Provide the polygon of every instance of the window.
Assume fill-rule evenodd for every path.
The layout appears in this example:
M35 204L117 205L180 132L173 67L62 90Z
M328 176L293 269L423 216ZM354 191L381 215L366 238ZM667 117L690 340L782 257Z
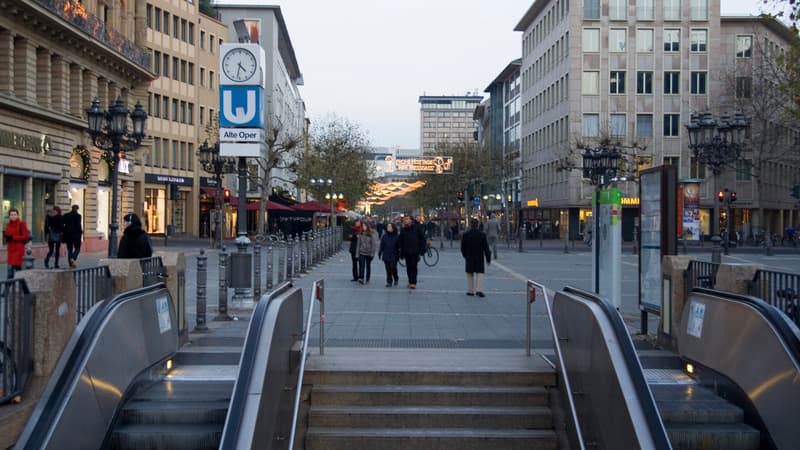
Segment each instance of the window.
M705 164L700 162L693 156L690 161L690 178L695 178L704 179L706 174L706 169Z
M193 170L194 152L194 147L192 143L187 143L188 149L188 170L191 171Z
M201 67L199 70L199 82L201 87L205 87L205 68Z
M153 112L152 115L157 118L161 117L161 95L157 94L154 94L153 108Z
M180 64L180 81L185 83L186 81L187 83L187 61L181 59Z
M668 165L673 166L680 167L680 157L663 157L663 165Z
M194 85L194 63L189 62L191 63L188 63L188 82L190 85Z
M736 58L751 58L752 54L752 36L747 36L738 35L736 38Z
M178 141L176 140L171 141L172 147L172 168L177 170L178 166ZM167 166L166 163L165 166Z
M199 40L200 48L203 49L205 48L205 32L204 30L200 30L200 36Z
M172 99L172 121L173 121L177 122L179 117L178 99Z
M752 92L752 77L736 77L736 98L751 98Z
M214 52L214 43L215 39L214 35L209 35L209 52L213 54Z
M664 130L663 137L678 137L680 132L679 114L664 114Z
M599 95L599 72L595 71L584 71L582 79L582 93L585 95Z
M169 55L165 54L163 54L162 66L162 70L163 70L162 76L167 77L169 77L169 62L170 60Z
M163 13L163 25L162 32L165 34L169 34L169 22L170 16L169 12L165 11Z
M187 123L190 125L194 125L194 104L192 103L188 103L187 119Z
M625 94L625 85L626 71L610 71L610 94Z
M674 71L668 71L664 73L664 94L679 94L680 72Z
M190 45L194 45L194 23L190 22L188 26L188 33L189 43Z
M707 47L708 35L708 30L704 29L692 29L690 32L690 52L706 52Z
M706 88L707 72L691 72L691 87L690 94L706 94Z
M186 116L187 104L185 101L181 101L180 103L179 118L179 122L182 123L186 123Z
M146 163L152 166L156 165L160 157L161 147L161 138L153 138L153 151L152 158L146 158Z
M153 72L158 75L160 75L161 71L161 60L162 56L161 52L157 51L154 51L153 56L154 54L153 61Z
M627 0L609 0L609 20L627 20Z
M600 29L598 28L587 28L583 30L583 52L599 52L600 48L599 49Z
M611 136L625 136L627 131L626 128L626 114L610 114L610 132Z
M215 74L214 71L209 71L209 89L214 89Z
M664 52L680 52L680 29L664 29Z
M636 40L636 48L637 52L653 52L654 44L654 29L637 29Z
M180 37L182 41L187 42L187 32L188 24L186 19L181 19L181 37Z
M599 114L583 114L583 137L595 137L599 136Z
M609 30L609 52L625 52L626 50L627 29L617 29L613 28Z
M152 29L152 24L153 6L149 4L147 4L146 9L146 27Z
M680 0L663 0L663 8L664 20L670 21L675 20L673 21L681 20L680 13L680 9L681 5Z
M752 166L750 160L736 160L736 181L751 181L752 173Z
M179 78L180 73L179 72L179 59L176 57L172 57L172 78L177 81Z
M169 119L169 97L165 96L163 96L162 101L163 99L162 106L162 116L160 116L164 119Z
M173 37L177 39L178 37L179 39L179 17L175 15L173 15L173 21L172 25Z
M202 106L200 106L199 109L199 124L201 125L205 125L205 108Z
M653 114L637 114L636 121L636 137L653 137Z
M691 20L696 21L704 21L708 20L708 0L690 0L691 4L690 5L691 12L690 13Z
M600 0L584 0L584 19L600 19Z
M156 7L154 9L154 27L155 31L161 31L161 21L162 13L160 8Z
M637 94L653 94L653 71L637 71Z
M654 20L654 4L653 0L637 0L637 20Z

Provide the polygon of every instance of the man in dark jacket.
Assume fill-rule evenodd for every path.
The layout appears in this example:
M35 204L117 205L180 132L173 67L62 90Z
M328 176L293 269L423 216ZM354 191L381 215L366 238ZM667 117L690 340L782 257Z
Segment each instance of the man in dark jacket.
M121 259L134 259L147 258L152 256L152 249L149 237L143 228L140 218L136 214L130 213L123 218L125 228L121 239L119 245L117 257Z
M461 241L461 253L465 260L465 271L467 275L467 281L468 285L467 294L469 296L477 295L479 297L484 297L485 295L482 291L483 287L484 257L488 265L491 261L491 254L486 235L480 229L480 222L476 219L470 220L470 227L469 231L465 232Z
M403 217L403 226L398 241L398 245L401 258L405 260L408 279L408 288L415 289L417 282L417 269L419 258L425 252L427 244L422 230L409 215Z
M360 220L356 220L353 226L349 239L350 240L349 251L351 255L352 271L353 278L350 281L355 282L359 280L358 264L358 254L357 252L358 236L361 232L362 225Z
M83 230L82 229L82 224L81 215L78 213L79 207L78 205L72 205L70 212L64 215L64 231L61 239L66 243L68 260L70 267L73 268L77 267L76 262L78 256L80 252Z

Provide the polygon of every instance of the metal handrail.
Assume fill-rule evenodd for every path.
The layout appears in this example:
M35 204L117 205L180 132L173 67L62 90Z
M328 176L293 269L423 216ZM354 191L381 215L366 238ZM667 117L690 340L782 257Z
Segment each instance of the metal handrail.
M76 323L80 321L86 313L94 304L112 298L112 277L108 266L95 266L77 269L71 271L76 287Z
M800 327L800 274L795 273L758 269L749 284L749 294L762 299L788 316L794 324Z
M153 256L139 259L140 265L142 272L142 285L147 286L159 283L166 275L162 260L160 256Z
M24 391L33 366L32 344L33 336L33 308L34 296L30 292L25 280L20 278L0 281L0 327L0 404L5 403L13 399Z
M313 282L310 296L306 324L303 334L304 334L302 352L300 356L300 365L295 393L291 431L290 433L288 449L293 449L297 426L302 385L306 363L311 323L314 307L314 299L318 300L322 304L324 300L324 280L320 279ZM325 324L320 323L320 329ZM320 345L322 345L322 339L320 336Z
M547 315L551 330L554 346L555 355L558 363L557 366L563 380L565 390L567 395L567 402L569 410L569 416L573 424L577 441L577 448L581 449L585 449L582 433L576 410L573 394L569 380L562 353L558 335L554 321L549 298L546 287L542 284L531 280L527 280L527 292L531 292L531 287L540 289L543 293L547 311ZM528 320L528 329L530 334L530 320ZM530 337L528 340L530 346ZM531 301L528 301L529 306Z

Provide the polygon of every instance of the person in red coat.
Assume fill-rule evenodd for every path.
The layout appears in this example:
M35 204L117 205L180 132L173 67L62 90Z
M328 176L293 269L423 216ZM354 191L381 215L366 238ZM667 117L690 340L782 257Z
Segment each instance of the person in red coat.
M19 211L15 208L9 209L9 221L4 230L4 240L7 246L7 263L8 267L7 278L12 280L16 271L21 270L25 251L25 244L30 240L30 234L26 224L19 217Z

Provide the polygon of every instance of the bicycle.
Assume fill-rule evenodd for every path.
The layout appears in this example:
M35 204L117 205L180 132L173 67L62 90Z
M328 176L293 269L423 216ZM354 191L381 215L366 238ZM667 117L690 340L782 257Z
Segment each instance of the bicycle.
M428 239L427 243L427 247L425 251L421 256L423 261L427 266L432 267L438 263L439 259L439 254L438 250L432 245L432 241ZM401 267L405 267L405 262L404 264L403 259L399 259L398 263Z

